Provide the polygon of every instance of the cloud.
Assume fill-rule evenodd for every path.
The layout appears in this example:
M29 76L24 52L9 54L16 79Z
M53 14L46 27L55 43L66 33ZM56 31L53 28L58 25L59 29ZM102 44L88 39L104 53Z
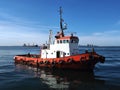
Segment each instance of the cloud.
M5 26L0 26L0 38L1 36L0 41L1 41L0 45L22 45L24 43L35 43L39 44L46 41L48 37L47 38L48 35L43 32L39 32L35 31L38 29L36 28L31 28L27 27L17 26L13 25L15 26L3 25ZM43 38L44 37L46 38Z
M58 29L58 27L56 26L50 26L40 25L40 22L38 21L30 21L23 18L14 16L10 14L2 12L0 12L0 42L1 40L0 46L6 45L10 46L11 45L23 45L24 43L37 44L45 43L48 39L49 30L52 29ZM120 30L108 30L110 31L98 32L94 32L90 35L86 35L86 33L79 34L80 44L82 45L91 44L104 46L105 45L111 45L115 46L116 45L120 45Z
M95 32L88 36L89 35L85 36L87 35L81 36L80 37L80 44L83 45L91 44L95 45L108 46L120 46L120 30L108 30L110 31L100 32Z
M93 33L94 36L115 36L113 35L117 36L115 35L119 36L120 32L120 30L108 30L110 31L98 32Z
M10 46L11 45L23 45L23 43L28 43L32 44L35 43L33 44L37 43L38 44L45 43L46 40L48 40L48 37L49 29L55 29L59 27L52 26L48 26L40 25L39 22L32 21L28 21L20 18L18 17L12 16L6 13L0 13L1 20L0 21L0 42L1 40L0 46L6 45ZM48 33L46 33L47 31Z

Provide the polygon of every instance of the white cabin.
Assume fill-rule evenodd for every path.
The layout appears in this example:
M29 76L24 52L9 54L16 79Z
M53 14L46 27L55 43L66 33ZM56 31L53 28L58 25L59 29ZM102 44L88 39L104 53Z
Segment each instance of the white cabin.
M58 58L68 56L79 54L78 44L79 40L78 37L72 35L70 36L65 36L60 38L56 38L53 44L51 44L41 50L41 58Z

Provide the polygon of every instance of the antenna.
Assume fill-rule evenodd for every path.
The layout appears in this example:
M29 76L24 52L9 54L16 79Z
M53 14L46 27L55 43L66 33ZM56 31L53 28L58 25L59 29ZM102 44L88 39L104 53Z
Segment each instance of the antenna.
M63 30L62 21L63 23L62 14L62 8L61 6L59 11L60 15L60 30Z
M63 30L67 29L67 24L65 23L63 28L63 23L61 22L65 22L64 21L62 17L62 8L61 6L59 11L60 15L60 28L62 37L64 37L64 33Z
M49 30L49 39L48 44L51 44L52 40L52 30Z

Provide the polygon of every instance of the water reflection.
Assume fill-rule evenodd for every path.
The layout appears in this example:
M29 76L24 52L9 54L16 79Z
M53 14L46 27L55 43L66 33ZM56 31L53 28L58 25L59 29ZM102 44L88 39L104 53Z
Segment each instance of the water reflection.
M53 69L55 70L51 69L52 70L48 69L42 69L32 68L27 66L21 65L17 65L17 67L16 65L17 69L22 69L26 70L24 69L28 70L29 68L30 72L32 69L34 72L34 76L37 78L41 78L39 79L43 82L41 83L47 84L50 88L55 89L63 90L63 89L67 90L65 89L87 89L91 88L92 89L94 87L99 88L95 86L97 85L99 83L100 85L105 83L104 82L103 80L96 80L94 74L94 72L86 72L75 70L76 71L72 70L61 70L55 69L57 70Z
M45 83L50 86L50 88L62 89L65 88L63 89L67 88L65 89L69 88L73 88L77 87L81 84L88 81L94 80L94 76L93 72L82 72L82 73L78 71L61 70L55 70L41 69L40 72L38 72L36 73L38 77L40 77L43 81Z

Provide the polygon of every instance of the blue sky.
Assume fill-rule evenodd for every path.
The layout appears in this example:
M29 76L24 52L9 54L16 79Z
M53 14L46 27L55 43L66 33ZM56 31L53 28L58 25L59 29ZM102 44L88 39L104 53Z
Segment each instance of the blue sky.
M62 6L63 10L63 17L68 26L68 29L64 33L68 34L76 32L75 35L79 36L81 46L82 45L91 44L105 46L120 46L120 0L0 0L0 46L4 46L22 45L25 43L34 44L32 43L41 45L39 44L45 43L48 39L49 30L52 29L54 35L58 30L59 32L59 15L58 11L60 6Z

